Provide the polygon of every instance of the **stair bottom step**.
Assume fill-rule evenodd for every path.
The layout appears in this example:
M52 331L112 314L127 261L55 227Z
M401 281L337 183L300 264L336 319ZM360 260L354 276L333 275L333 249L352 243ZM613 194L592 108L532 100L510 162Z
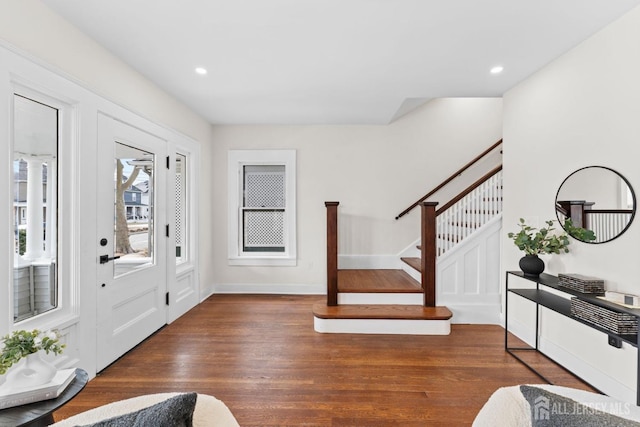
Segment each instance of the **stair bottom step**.
M316 317L328 319L393 319L416 320L449 320L452 316L452 312L446 307L426 307L419 305L348 305L328 306L324 304L315 304L313 307L313 312Z
M383 306L367 305L326 306L320 303L313 306L314 318L314 329L321 333L352 333L375 334L428 335L448 335L450 331L450 319L453 315L447 307L432 307L397 305L387 305Z

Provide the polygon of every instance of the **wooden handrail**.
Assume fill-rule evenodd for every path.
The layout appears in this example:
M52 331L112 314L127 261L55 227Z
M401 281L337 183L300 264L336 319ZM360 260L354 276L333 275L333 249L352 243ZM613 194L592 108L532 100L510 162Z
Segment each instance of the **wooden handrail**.
M338 302L337 298L338 292L338 233L337 210L339 202L324 202L327 210L327 306L337 306Z
M503 140L501 139L477 156L471 161L461 168L440 184L424 196L419 199L406 209L399 214L395 219L397 220L408 213L429 197L434 194L456 178L464 172L470 167L485 156L492 151L501 144Z
M441 207L437 210L436 215L438 215L448 209L485 182L493 176L502 170L502 165L499 165L480 178L455 197Z
M563 215L564 216L568 216L568 211L562 207L562 206L557 203L556 204L556 211Z

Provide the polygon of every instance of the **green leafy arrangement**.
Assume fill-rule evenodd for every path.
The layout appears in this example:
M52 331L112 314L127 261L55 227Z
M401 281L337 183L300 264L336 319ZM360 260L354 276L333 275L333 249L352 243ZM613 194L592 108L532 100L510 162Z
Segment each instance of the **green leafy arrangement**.
M10 367L22 358L43 349L47 353L52 352L57 355L61 353L65 347L65 344L60 344L59 340L60 338L58 331L54 331L42 332L37 329L30 331L20 330L4 336L2 340L3 345L0 357L0 375L5 374Z
M566 219L562 227L567 231L569 235L581 241L586 242L590 242L596 240L596 236L594 231L585 228L579 227L574 226L571 219Z
M559 234L554 233L553 220L545 221L548 226L537 229L526 224L524 219L520 218L518 226L521 228L517 233L509 232L508 237L513 240L515 245L521 250L529 255L548 254L560 254L561 252L568 253L568 246L570 243L567 233L563 232Z

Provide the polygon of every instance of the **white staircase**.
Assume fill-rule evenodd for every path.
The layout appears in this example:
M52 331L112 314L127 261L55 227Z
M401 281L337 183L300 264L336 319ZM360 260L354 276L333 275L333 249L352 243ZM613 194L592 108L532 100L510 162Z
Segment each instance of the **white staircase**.
M315 331L327 333L419 334L430 335L449 335L451 323L480 323L499 324L501 306L500 295L500 239L502 216L502 166L498 165L436 211L436 203L426 202L422 205L422 236L428 243L422 251L417 240L400 254L402 269L392 270L338 270L337 265L337 202L327 202L327 303L313 305ZM500 140L425 196L422 201L434 194L487 154L501 147ZM419 205L420 200L400 214L397 219ZM422 281L422 267L427 273Z
M502 172L498 172L457 203L437 217L437 247L436 276L437 302L451 309L454 315L452 319L453 323L499 324L501 306L500 295L500 236L502 228ZM416 260L419 256L418 241L402 252L403 269L415 279L420 282L420 271L410 265L411 259Z

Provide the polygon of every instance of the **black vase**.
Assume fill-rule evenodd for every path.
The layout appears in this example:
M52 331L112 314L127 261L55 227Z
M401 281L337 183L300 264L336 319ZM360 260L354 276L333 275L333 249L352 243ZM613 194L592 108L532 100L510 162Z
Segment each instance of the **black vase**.
M527 254L519 260L519 266L521 270L522 270L525 276L531 276L536 277L540 275L544 271L545 267L544 261L536 255Z

